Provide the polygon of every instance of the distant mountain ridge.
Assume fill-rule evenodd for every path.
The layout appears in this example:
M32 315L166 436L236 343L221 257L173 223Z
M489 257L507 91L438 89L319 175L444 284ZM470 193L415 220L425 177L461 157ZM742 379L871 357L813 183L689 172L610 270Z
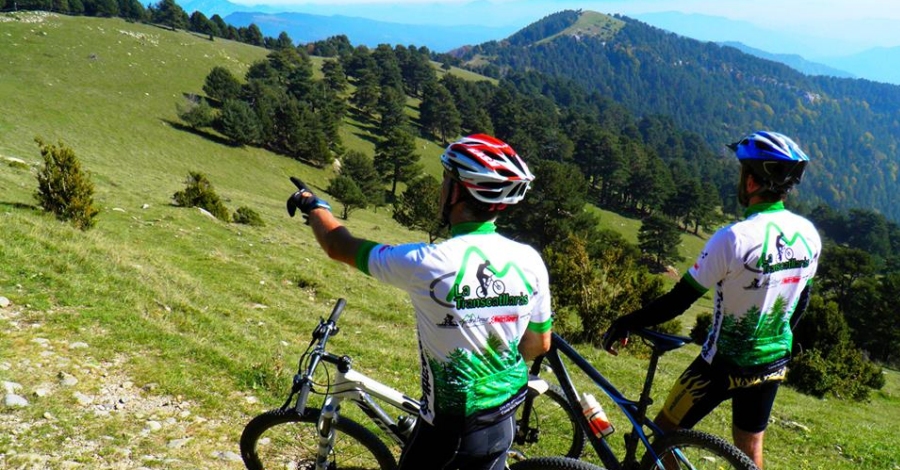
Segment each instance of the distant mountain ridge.
M798 71L807 75L821 75L842 78L858 78L851 73L822 64L806 60L798 54L775 54L751 47L739 42L727 41L719 44L736 48L748 54L761 58L766 59L785 64Z
M337 34L345 34L353 44L362 44L372 47L382 43L424 46L439 52L492 40L503 39L542 15L577 7L577 2L563 0L549 4L533 0L519 0L513 12L502 4L485 0L472 1L464 4L422 3L395 5L387 1L349 6L340 4L248 5L233 3L226 0L190 0L180 3L187 12L200 11L209 17L216 13L236 26L248 26L256 16L257 24L266 35L276 37L284 30L299 43L318 41ZM626 15L651 25L694 39L719 43L741 43L747 48L743 50L754 55L783 63L807 74L865 78L886 83L900 84L900 48L866 48L850 42L819 37L801 30L788 33L764 29L749 23L715 16L670 11ZM291 15L312 15L302 19ZM879 24L880 31L889 25ZM464 27L454 25L472 22Z
M900 47L885 47L869 48L845 41L812 35L802 30L787 33L764 29L749 23L713 16L670 11L632 15L632 17L648 24L694 39L722 43L738 42L756 50L766 51L773 55L772 59L786 64L805 72L805 67L790 57L796 54L807 60L844 71L854 76L884 83L900 84ZM881 23L870 26L881 31L890 28L888 24ZM900 25L895 25L894 30L899 29Z
M340 16L323 16L301 13L269 13L235 12L223 17L226 22L238 27L245 27L255 23L266 36L276 37L282 32L286 32L296 44L304 44L321 40L338 35L346 35L354 45L363 45L373 48L380 44L426 47L435 52L445 52L466 45L504 38L515 31L515 27L413 25L383 22L354 17Z
M757 128L778 130L796 138L814 161L800 193L810 203L824 203L839 209L866 207L880 212L892 220L900 220L900 208L893 199L900 189L900 131L895 124L900 104L900 86L855 79L807 75L778 62L758 58L731 47L687 38L624 16L612 17L594 12L568 11L550 15L512 35L508 41L487 42L461 51L461 59L475 71L488 74L512 70L532 70L554 76L565 77L616 101L638 116L655 115L671 117L675 126L700 134L714 148L724 149L724 145ZM579 24L623 25L593 34Z

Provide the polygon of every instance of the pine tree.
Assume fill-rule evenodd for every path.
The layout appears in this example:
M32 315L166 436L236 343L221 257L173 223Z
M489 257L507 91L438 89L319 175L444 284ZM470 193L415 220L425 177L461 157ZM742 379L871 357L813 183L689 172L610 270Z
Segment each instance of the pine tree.
M415 139L402 128L394 128L376 145L376 152L374 160L375 167L382 179L391 184L390 197L396 197L397 183L410 181L421 173L421 167L419 160L419 156L415 151Z
M384 188L373 161L371 158L359 151L350 151L345 154L341 160L341 165L340 174L345 175L353 180L371 204L377 207L384 204Z
M441 234L444 227L441 221L440 206L440 184L433 176L425 175L410 182L406 190L398 197L394 206L393 219L411 230L422 230L429 234L429 243L433 243Z
M423 129L435 134L439 137L445 146L451 140L460 134L462 120L459 112L454 104L452 95L445 87L436 82L429 82L424 86L422 101L420 105L420 123Z
M678 248L681 241L680 237L680 233L676 225L660 215L652 215L644 220L638 234L639 245L642 251L650 255L659 267L663 267L674 261L681 261L684 259L679 253Z
M330 180L329 186L326 191L334 197L339 202L344 206L341 215L342 219L347 220L351 212L357 209L366 208L369 202L366 197L354 181L349 177L344 175L340 175Z

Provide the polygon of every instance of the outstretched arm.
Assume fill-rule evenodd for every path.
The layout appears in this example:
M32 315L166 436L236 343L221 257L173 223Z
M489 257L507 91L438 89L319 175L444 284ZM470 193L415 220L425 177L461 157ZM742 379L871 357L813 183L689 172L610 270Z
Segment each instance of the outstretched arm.
M685 312L703 293L691 282L685 276L667 293L659 297L643 308L621 317L614 321L602 337L602 347L612 354L616 354L615 344L627 338L630 330L653 326L675 318Z
M329 257L335 260L343 262L356 268L356 255L365 240L354 237L346 227L341 224L338 220L329 210L317 209L310 212L308 221L319 244Z
M297 191L291 195L287 202L287 211L292 218L298 210L303 214L307 222L311 227L318 243L328 256L335 260L343 262L356 268L356 256L365 240L353 236L346 227L344 227L332 213L330 205L325 201L319 198L298 178L290 177L291 181L296 185Z

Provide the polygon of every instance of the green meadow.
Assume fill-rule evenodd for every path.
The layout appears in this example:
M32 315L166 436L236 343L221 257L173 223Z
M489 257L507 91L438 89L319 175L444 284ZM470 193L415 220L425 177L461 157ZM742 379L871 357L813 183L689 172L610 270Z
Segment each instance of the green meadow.
M11 302L0 310L0 377L6 397L17 395L27 403L4 403L0 409L0 469L143 468L188 469L241 469L237 442L243 426L252 416L282 403L313 327L341 297L348 300L340 334L330 343L332 350L353 356L357 369L413 396L418 393L418 368L413 313L403 293L325 257L302 220L288 218L283 205L293 188L287 176L296 175L323 193L333 169L317 169L260 149L230 146L214 133L193 133L180 126L176 108L186 94L201 94L205 76L218 64L240 76L267 51L242 44L113 19L82 18L36 13L0 14L0 295ZM900 375L887 370L887 386L865 403L813 398L782 388L766 438L768 469L900 469ZM35 138L71 146L95 185L95 204L100 210L95 228L83 233L41 211L34 197L41 157ZM261 214L265 227L223 223L192 209L174 206L171 199L192 170L206 174L230 211L246 205ZM346 223L358 235L389 244L427 240L427 235L402 228L384 208L354 212ZM611 356L583 344L579 350L626 392L638 392L645 361L636 355ZM656 389L659 403L675 377L697 353L696 345L663 357ZM341 133L346 147L373 154L371 129L348 118ZM640 222L592 207L601 214L601 222L634 242ZM440 143L419 139L419 150L427 171L439 172ZM718 409L701 427L724 437L730 434L730 413ZM704 239L684 235L682 274L702 248ZM685 329L695 314L711 309L706 298L686 316ZM610 439L621 440L625 418L609 413L619 430ZM417 102L410 99L410 112L415 114Z

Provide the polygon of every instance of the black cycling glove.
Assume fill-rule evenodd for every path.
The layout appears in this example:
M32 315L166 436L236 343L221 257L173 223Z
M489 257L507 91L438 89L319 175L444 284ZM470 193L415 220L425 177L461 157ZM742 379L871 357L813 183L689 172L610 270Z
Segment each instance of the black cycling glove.
M287 199L287 212L293 218L298 209L306 218L312 210L319 208L324 208L330 212L332 210L330 205L325 201L319 198L299 179L292 176L290 179L298 189Z
M616 354L617 344L626 345L630 328L619 318L613 322L603 335L601 341L601 345L603 349L613 354Z

